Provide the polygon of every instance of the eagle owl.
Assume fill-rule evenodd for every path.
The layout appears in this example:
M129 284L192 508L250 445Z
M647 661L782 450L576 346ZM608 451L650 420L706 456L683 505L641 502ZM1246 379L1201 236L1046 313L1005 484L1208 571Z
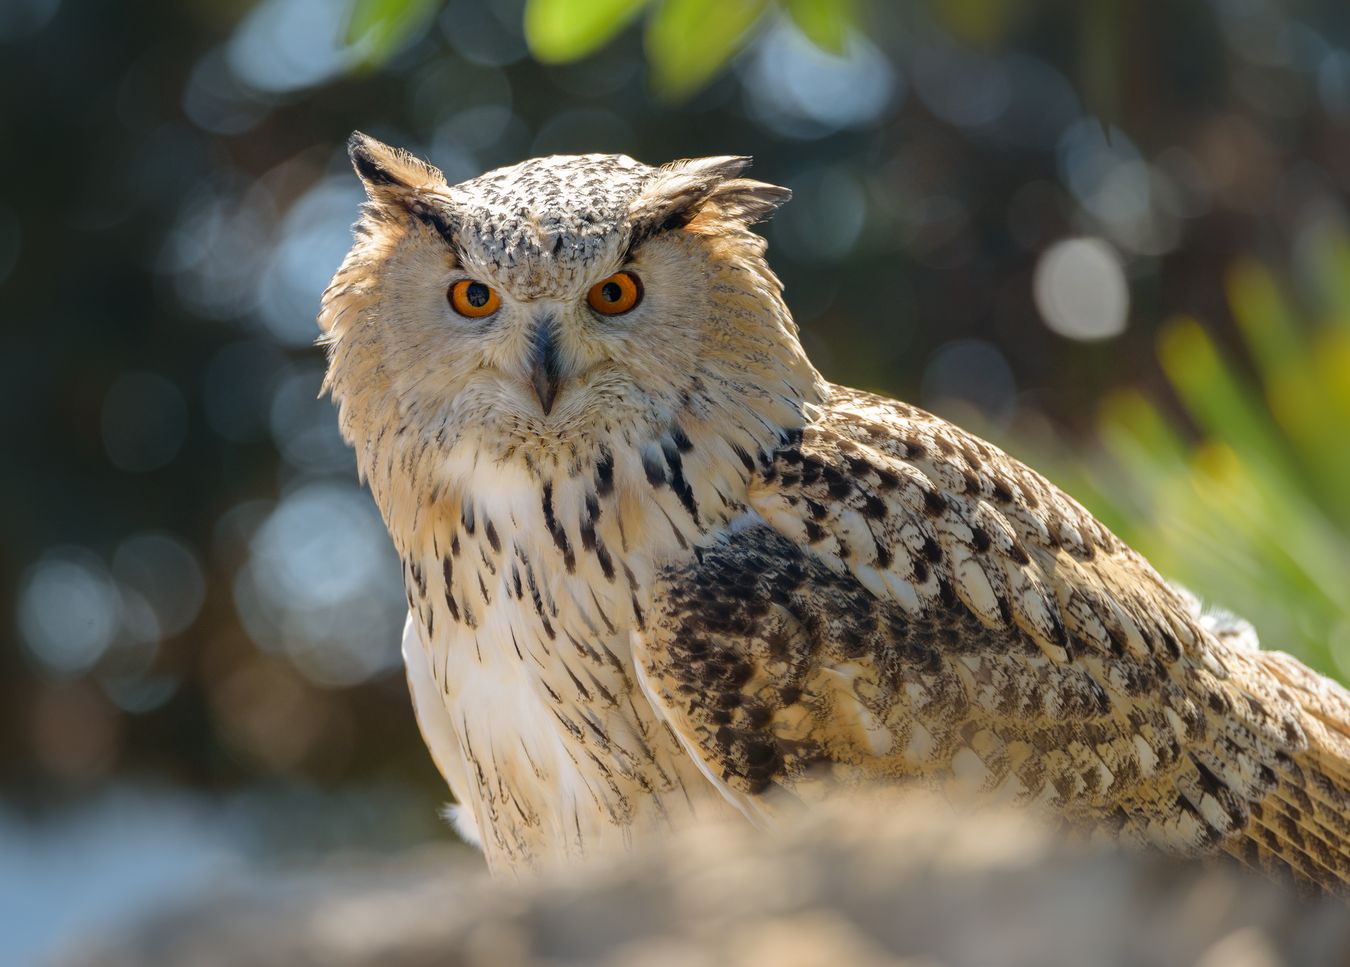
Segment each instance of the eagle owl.
M1282 653L1260 651L1245 624L1204 612L1062 491L996 447L911 405L826 382L807 359L754 225L787 200L788 190L741 177L746 157L707 157L654 168L620 155L539 157L451 186L434 167L358 133L348 147L368 194L352 249L325 293L319 319L329 360L326 387L401 558L410 613L402 646L418 723L456 802L454 821L497 871L536 868L654 836L673 825L728 814L767 824L784 810L856 787L915 782L946 792L1037 805L1073 825L1187 853L1219 852L1328 890L1350 881L1350 694Z

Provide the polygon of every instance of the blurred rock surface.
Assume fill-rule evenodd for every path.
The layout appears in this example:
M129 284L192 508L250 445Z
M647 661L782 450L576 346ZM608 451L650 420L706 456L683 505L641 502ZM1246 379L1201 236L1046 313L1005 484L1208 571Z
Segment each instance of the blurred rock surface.
M621 967L972 965L1015 967L1186 965L1201 967L1273 967L1350 963L1350 919L1343 901L1305 899L1236 868L1183 863L1111 847L1074 844L1016 814L961 817L927 798L883 805L855 803L822 810L772 837L743 828L714 827L683 832L655 851L517 882L490 880L474 860L444 849L391 860L334 863L331 867L234 883L120 931L81 941L59 962L65 967L277 965L343 967L590 965Z

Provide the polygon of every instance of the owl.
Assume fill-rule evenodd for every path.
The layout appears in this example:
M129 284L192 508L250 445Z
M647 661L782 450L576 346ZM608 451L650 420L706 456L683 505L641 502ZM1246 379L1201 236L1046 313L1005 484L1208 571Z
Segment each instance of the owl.
M1054 485L998 448L914 406L825 381L806 356L762 239L750 229L790 198L788 190L742 177L747 157L710 157L651 167L620 154L536 158L451 186L433 166L358 133L348 148L367 195L353 247L324 294L319 321L328 358L326 388L401 559L409 609L402 650L422 736L453 795L452 820L497 872L542 869L661 836L675 826L735 816L760 825L849 791L918 784L955 799L1026 804L1073 827L1187 854L1222 854L1323 890L1350 882L1350 694L1282 653L1259 651L1249 626L1203 609Z

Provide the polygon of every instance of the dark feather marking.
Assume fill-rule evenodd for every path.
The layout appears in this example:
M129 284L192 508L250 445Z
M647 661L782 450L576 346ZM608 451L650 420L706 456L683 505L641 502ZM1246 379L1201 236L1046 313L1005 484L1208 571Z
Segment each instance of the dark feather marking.
M462 721L460 733L463 738L467 760L473 763L476 773L478 786L482 789L487 789L487 780L479 760L473 750L467 719L462 716Z
M623 682L627 685L628 679L628 669L615 653L610 649L605 641L602 639L597 642L600 649L604 654L605 659L620 675Z
M546 527L552 537L555 544L563 555L566 570L570 574L575 572L575 556L564 530L555 518L553 503L553 486L552 481L546 481L542 488L542 509Z
M452 618L456 621L460 621L460 611L452 593L453 567L451 558L447 556L443 560L443 575L445 587L445 599Z
M415 561L409 561L409 568L413 581L417 588L419 597L424 599L426 595L427 589L426 579L420 564Z
M682 531L675 525L673 521L663 508L658 508L669 524L679 546L681 550L687 550L689 545Z
M596 491L598 496L603 497L608 496L613 493L614 487L613 479L614 467L614 462L612 454L604 448L596 465L595 475Z
M568 676L572 681L577 690L578 694L582 701L589 702L591 698L590 692L572 670L566 661L559 661Z
M373 153L363 136L353 134L347 144L350 159L359 175L369 183L384 186L407 187L405 183L394 176Z
M696 525L699 521L697 504L691 487L684 474L683 464L679 449L674 442L662 443L663 452L669 471L670 486Z
M600 694L605 704L612 707L618 705L618 700L616 695L609 689L605 685L591 670L588 665L585 669L587 676L590 680L594 689ZM644 744L643 747L650 757L650 752ZM640 721L640 719L635 718L635 721Z
M878 489L883 492L889 491L898 487L900 483L900 479L898 475L891 471L880 468L875 470L878 480Z
M615 575L615 571L611 557L603 542L597 540L595 546L595 554L604 576L608 581L613 582Z
M732 444L733 451L748 472L753 473L755 469L755 464L753 459L747 451L738 444Z
M535 577L533 569L528 560L524 560L526 582L530 592L533 606L540 619L544 631L549 640L554 640L556 636L555 632L547 618L539 588Z
M572 736L575 740L582 741L584 738L584 732L576 723L565 717L555 709L551 709L555 717ZM559 700L555 695L555 701ZM551 689L548 690L552 693Z
M611 635L617 631L600 603L593 587L590 592L596 610L607 630ZM612 576L612 568L609 576Z
M564 633L568 640L579 655L583 658L592 663L598 663L601 659L600 654L588 642L585 638L578 638L569 631L564 628Z
M664 487L667 482L665 474L665 468L653 452L647 451L642 454L642 463L645 475L650 485L656 488Z
M944 495L938 491L933 489L925 489L924 494L924 508L927 514L934 517L940 516L947 511L947 501Z

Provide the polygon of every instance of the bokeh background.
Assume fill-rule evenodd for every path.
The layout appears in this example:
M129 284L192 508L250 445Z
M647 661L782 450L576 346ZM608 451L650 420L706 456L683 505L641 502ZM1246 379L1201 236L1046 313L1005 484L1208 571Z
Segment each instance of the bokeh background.
M758 177L792 187L796 198L764 230L809 351L828 378L901 396L969 425L1051 474L1174 578L1255 622L1263 640L1343 679L1350 670L1350 9L1342 0L907 0L141 0L7 0L0 8L0 432L5 458L0 556L0 912L8 952L20 963L240 868L295 865L339 851L391 851L450 837L435 813L445 793L416 734L396 651L403 608L397 563L319 388L323 360L313 345L318 296L347 248L361 193L342 146L354 127L428 157L453 181L542 152L621 151L652 163L698 154L753 153Z

